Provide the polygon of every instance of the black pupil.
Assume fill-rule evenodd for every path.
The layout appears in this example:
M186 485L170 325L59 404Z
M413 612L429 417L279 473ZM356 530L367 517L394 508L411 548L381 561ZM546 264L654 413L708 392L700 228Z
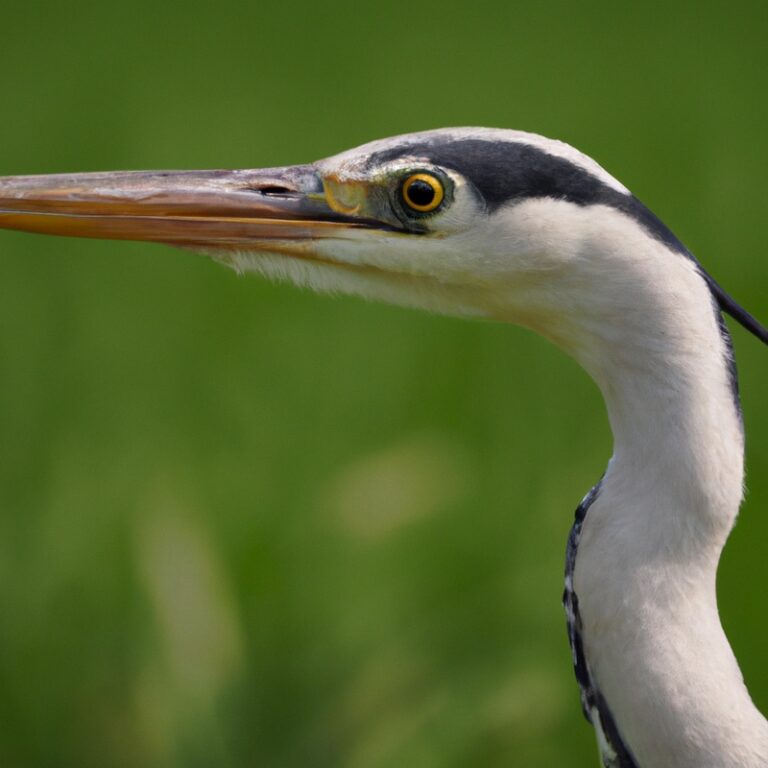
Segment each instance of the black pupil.
M408 185L407 192L408 200L415 205L424 207L430 205L434 200L436 193L434 187L426 181L420 179L416 179Z

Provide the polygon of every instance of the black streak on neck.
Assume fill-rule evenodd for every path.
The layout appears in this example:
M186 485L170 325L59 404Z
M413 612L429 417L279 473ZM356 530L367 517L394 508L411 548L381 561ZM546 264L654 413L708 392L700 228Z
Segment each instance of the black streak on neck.
M587 495L576 510L574 523L569 536L566 552L565 583L563 602L567 619L568 638L572 653L575 676L580 687L581 701L584 714L588 721L601 730L614 754L610 755L606 754L601 755L605 768L639 768L636 760L622 738L620 732L606 701L592 680L583 645L581 621L578 598L573 587L573 580L579 541L588 510L600 492L602 479ZM594 721L595 716L600 722Z

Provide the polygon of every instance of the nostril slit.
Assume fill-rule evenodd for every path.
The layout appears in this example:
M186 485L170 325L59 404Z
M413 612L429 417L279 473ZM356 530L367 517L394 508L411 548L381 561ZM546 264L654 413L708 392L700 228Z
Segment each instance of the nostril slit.
M252 189L261 194L269 196L275 196L294 195L295 191L283 186L275 185L268 186L265 186Z

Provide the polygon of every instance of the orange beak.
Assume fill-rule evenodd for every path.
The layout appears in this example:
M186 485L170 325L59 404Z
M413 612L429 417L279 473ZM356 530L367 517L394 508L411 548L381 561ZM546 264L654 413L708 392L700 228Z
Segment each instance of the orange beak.
M322 180L314 166L306 165L262 170L92 173L10 177L0 178L0 228L67 236L150 241L189 247L236 249L252 248L270 241L301 241L338 236L341 230L352 228L392 229L385 224L338 212L329 205Z

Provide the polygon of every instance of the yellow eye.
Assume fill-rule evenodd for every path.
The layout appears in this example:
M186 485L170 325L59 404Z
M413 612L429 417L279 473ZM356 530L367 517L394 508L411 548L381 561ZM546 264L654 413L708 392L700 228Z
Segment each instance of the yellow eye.
M435 176L425 173L417 173L408 177L405 181L402 188L402 197L407 206L415 211L425 213L433 211L439 207L444 198L444 189L442 184Z

